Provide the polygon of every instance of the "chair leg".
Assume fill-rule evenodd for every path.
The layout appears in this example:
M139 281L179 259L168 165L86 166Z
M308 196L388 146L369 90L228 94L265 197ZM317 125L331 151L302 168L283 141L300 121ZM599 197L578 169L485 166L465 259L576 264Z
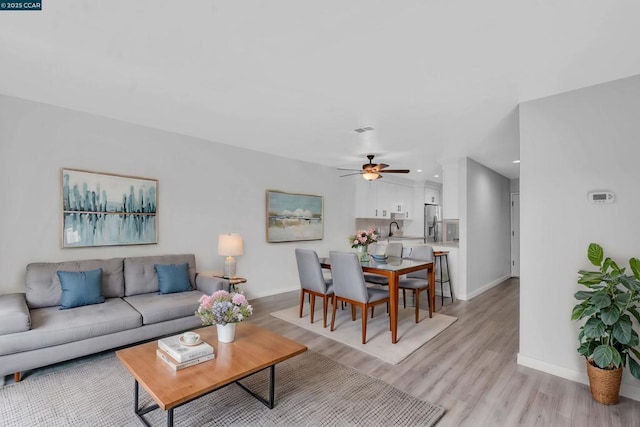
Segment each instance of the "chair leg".
M371 318L375 317L374 316L374 306L371 306ZM365 313L366 315L366 311L365 309Z
M352 320L353 321L355 321L356 317L356 313L355 306L354 304L351 304Z
M337 304L337 297L334 296L334 302L332 306L332 313L331 326L330 330L333 331L334 331L334 327L335 319Z
M366 344L366 336L367 324L366 305L362 305L361 311L362 313L362 344ZM373 309L373 305L371 308Z
M300 300L299 317L302 318L304 301L304 296L305 292L304 289L301 289Z
M406 308L406 290L404 289L402 289L403 299L403 308L407 309Z
M419 321L419 295L420 291L418 289L414 289L414 293L415 311L415 323L418 323Z
M328 307L329 297L328 295L324 295L323 298L323 327L326 328L327 324L327 311Z
M310 323L312 323L314 322L314 318L315 306L316 296L311 294L310 295L311 299L310 310L311 311L310 318Z

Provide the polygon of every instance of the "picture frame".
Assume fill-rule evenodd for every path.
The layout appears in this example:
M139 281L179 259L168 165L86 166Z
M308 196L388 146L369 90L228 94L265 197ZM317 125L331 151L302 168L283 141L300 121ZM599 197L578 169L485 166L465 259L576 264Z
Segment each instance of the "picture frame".
M266 190L266 220L267 242L272 243L319 240L323 240L323 214L324 202L322 196L284 192L275 190Z
M62 221L62 248L71 248L105 246L157 244L158 183L156 179L99 172L77 169L61 168Z

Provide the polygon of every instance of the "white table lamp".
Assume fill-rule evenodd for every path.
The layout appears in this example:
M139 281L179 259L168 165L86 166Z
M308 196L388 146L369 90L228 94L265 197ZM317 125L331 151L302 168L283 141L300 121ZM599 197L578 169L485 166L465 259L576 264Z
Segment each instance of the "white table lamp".
M233 256L243 255L243 250L242 237L238 234L223 234L218 236L218 254L222 256L226 256L224 263L224 277L227 278L235 277L236 273L236 262Z

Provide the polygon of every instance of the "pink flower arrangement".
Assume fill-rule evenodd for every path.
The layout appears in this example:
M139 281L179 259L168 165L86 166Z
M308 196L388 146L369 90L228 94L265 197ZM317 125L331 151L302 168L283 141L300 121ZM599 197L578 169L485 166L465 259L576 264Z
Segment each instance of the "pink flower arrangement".
M358 230L355 235L349 236L349 240L352 244L351 248L366 247L373 243L377 242L379 234L377 230L373 228L366 230Z
M214 292L211 296L204 295L199 299L200 305L198 309L195 313L202 321L203 325L219 324L224 325L228 323L236 323L241 321L248 317L252 314L252 308L243 294L239 293L230 293L223 290Z

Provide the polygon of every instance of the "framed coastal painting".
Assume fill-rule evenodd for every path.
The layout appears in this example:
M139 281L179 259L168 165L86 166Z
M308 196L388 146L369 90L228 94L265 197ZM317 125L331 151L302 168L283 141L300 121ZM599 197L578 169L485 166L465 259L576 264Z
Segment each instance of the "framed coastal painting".
M267 190L266 195L267 227L267 242L285 242L315 240L321 240L323 236L323 196L287 193L273 190Z
M124 245L157 244L157 211L158 181L154 179L72 169L62 169L62 178L61 182L63 230L62 235L62 248Z

